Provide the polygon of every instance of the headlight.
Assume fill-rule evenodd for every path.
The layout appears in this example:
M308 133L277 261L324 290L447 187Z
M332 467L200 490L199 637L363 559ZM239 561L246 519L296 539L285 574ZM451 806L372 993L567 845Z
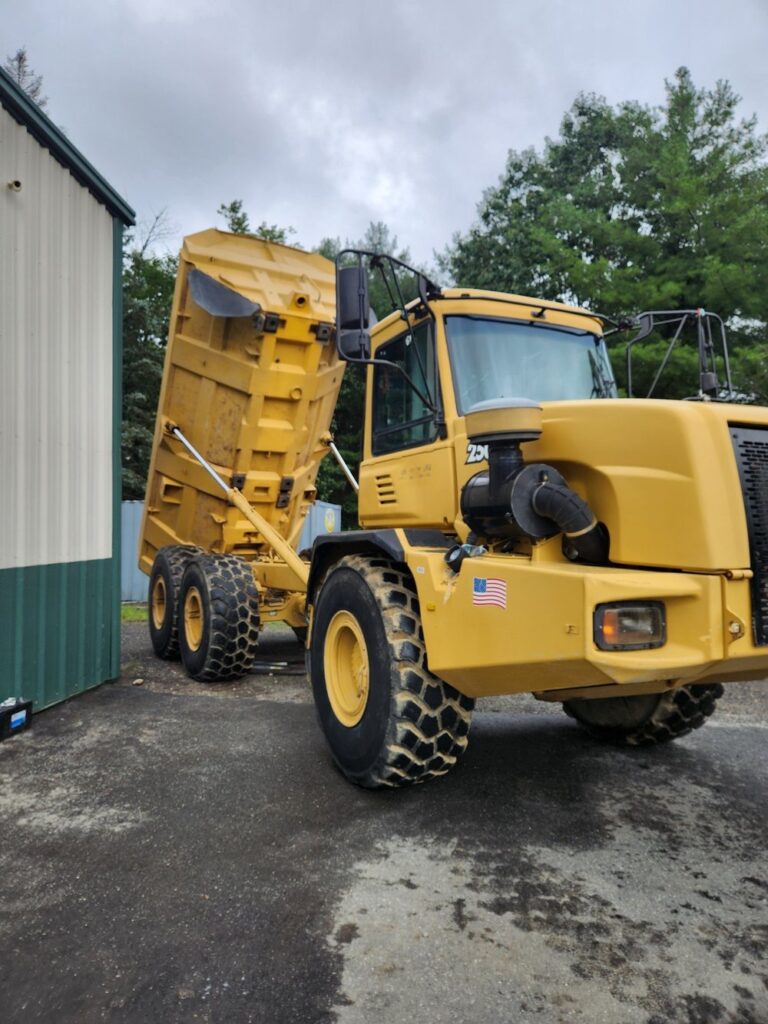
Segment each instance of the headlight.
M660 648L666 641L665 609L662 602L642 602L601 604L596 607L594 615L594 641L600 650L634 650Z

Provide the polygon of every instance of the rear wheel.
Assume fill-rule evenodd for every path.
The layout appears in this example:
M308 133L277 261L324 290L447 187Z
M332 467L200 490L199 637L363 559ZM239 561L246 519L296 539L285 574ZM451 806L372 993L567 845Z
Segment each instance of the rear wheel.
M192 546L175 545L161 548L156 555L150 576L148 594L148 617L150 637L155 653L160 657L169 660L179 658L178 615L178 598L181 581L186 566L191 559L200 553L200 549Z
M343 558L324 579L314 609L312 640L309 651L310 674L319 722L338 767L354 783L369 788L398 787L447 773L466 750L474 702L434 676L428 668L417 595L409 575L388 561L356 555Z
M182 661L187 672L194 679L206 682L234 680L250 671L257 649L260 620L257 590L249 564L234 555L200 555L188 562L181 582L178 605L179 641Z
M563 708L595 737L624 745L650 745L669 741L685 735L702 726L715 711L717 700L724 694L721 684L691 684L666 693L590 700L576 700L563 702Z

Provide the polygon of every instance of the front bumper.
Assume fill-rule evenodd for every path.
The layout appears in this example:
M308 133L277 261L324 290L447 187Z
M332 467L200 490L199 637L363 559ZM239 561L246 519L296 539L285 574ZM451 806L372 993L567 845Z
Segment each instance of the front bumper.
M407 557L418 589L430 670L469 696L477 696L586 687L659 682L659 688L695 681L753 678L768 674L768 647L755 647L752 640L749 579L730 579L724 574L697 574L596 567L557 562L532 562L526 557L485 555L465 561L456 576L446 567L440 552L412 550ZM593 636L594 607L613 601L663 601L666 610L667 638L664 646L649 650L606 651L597 649ZM500 603L477 601L478 591L488 590L488 581L495 581L492 588Z

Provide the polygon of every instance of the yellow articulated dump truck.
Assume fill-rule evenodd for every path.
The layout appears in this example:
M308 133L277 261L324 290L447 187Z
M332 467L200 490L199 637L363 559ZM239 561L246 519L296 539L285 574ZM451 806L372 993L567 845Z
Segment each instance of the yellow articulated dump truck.
M718 318L701 310L645 313L635 319L631 346L662 323L695 329L701 359L696 401L619 398L603 338L615 325L591 311L545 300L469 289L441 289L414 271L414 300L402 295L403 265L389 257L348 250L334 264L318 255L212 229L187 238L182 249L140 544L140 566L149 576L150 634L159 657L180 657L190 677L206 683L248 673L264 623L286 621L304 642L318 719L338 768L353 782L368 787L400 786L447 773L465 751L476 697L524 692L558 703L593 735L613 742L648 745L684 736L712 715L724 683L768 675L768 410L722 401L731 393L724 334ZM330 427L346 363L365 365L367 385L358 499L360 529L318 537L310 554L296 551L321 459L334 450ZM373 268L389 282L394 311L375 325L369 320L368 273Z

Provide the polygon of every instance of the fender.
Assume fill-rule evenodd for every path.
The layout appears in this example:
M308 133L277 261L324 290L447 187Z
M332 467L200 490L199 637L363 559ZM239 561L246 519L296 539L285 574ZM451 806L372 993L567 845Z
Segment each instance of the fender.
M330 566L346 555L361 553L384 556L396 563L407 565L406 553L401 537L409 547L431 547L448 548L452 542L445 534L433 529L389 529L339 532L320 536L315 539L312 549L310 571L307 588L307 606L314 602L314 594L318 584Z

